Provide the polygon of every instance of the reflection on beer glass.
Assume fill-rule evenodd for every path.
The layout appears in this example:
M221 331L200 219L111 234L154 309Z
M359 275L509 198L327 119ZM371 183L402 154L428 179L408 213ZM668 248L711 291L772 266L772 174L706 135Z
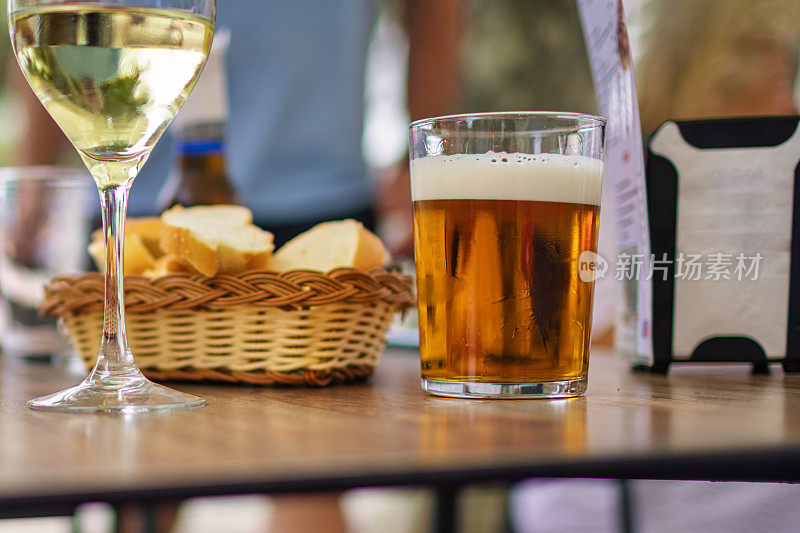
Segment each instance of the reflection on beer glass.
M605 122L601 117L566 113L516 113L451 116L418 121L411 124L411 172L423 389L436 395L467 397L565 397L583 394L586 390L594 279L579 276L579 257L584 251L596 252Z

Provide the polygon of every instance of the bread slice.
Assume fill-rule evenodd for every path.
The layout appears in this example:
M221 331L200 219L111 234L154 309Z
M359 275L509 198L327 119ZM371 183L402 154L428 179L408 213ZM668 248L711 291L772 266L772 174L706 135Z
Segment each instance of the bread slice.
M161 215L162 226L160 244L165 253L174 255L189 262L198 272L209 276L218 273L237 273L248 270L266 269L274 248L272 234L252 225L252 216L249 210L240 206L217 205L219 206L198 206L187 208L175 206Z
M142 237L134 233L126 233L124 243L125 248L124 259L124 275L141 275L147 270L153 268L156 262L156 258L152 254L150 250L145 244ZM102 235L102 231L93 233L94 238L88 247L89 254L91 255L99 271L104 273L106 265L105 260L105 244Z
M161 225L161 221L159 217L143 217L141 218L128 218L126 221L126 235L133 234L140 236L143 243L154 258L159 258L164 254L160 247Z
M152 268L156 260L163 255L159 244L161 229L161 222L159 217L144 217L140 218L130 218L126 219L124 273L130 275L140 275L146 270ZM92 241L89 246L88 250L99 271L105 272L105 252L102 228L92 232Z
M350 267L366 270L382 267L387 259L388 255L380 239L359 222L352 219L339 221L325 222L317 225L288 242L275 253L269 266L270 271L284 271L298 269L306 269L327 272L338 267Z
M196 274L199 272L187 261L172 254L165 255L157 259L152 267L144 271L143 275L150 278L156 278L171 274L181 273L190 274Z

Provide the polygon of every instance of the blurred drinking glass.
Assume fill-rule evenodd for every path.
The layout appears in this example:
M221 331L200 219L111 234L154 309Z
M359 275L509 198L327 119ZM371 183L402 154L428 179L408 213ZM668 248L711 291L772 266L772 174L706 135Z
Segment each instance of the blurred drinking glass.
M53 319L39 316L37 310L43 294L43 287L52 276L59 274L80 272L86 269L88 233L91 215L87 202L92 200L90 182L83 170L50 167L19 167L0 169L0 235L2 246L0 253L0 289L3 319L0 325L0 344L4 354L50 361L64 354L68 348L68 340L57 328Z
M570 113L493 113L418 120L411 125L411 172L423 389L433 394L460 397L566 397L582 394L586 391L594 279L604 273L596 252L603 166L604 118Z

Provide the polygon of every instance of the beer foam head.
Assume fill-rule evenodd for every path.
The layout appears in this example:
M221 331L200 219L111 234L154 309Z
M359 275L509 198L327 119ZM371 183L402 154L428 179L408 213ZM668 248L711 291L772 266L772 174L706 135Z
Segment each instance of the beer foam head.
M600 160L578 155L505 153L490 152L483 154L466 154L431 156L412 160L412 200L459 199L515 200L542 201L599 205L601 196L603 164Z

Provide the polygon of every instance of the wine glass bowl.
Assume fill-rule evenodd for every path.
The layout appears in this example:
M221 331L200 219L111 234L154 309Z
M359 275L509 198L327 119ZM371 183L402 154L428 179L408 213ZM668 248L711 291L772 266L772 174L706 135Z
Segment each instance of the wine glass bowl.
M151 383L138 371L125 333L123 279L123 237L128 194L133 181L155 145L184 102L200 74L209 53L214 30L215 0L102 0L98 1L8 0L9 25L13 49L21 69L33 91L79 153L93 177L100 195L106 251L105 309L101 347L94 369L81 384L55 394L29 401L30 408L65 411L137 412L202 406L205 400Z

